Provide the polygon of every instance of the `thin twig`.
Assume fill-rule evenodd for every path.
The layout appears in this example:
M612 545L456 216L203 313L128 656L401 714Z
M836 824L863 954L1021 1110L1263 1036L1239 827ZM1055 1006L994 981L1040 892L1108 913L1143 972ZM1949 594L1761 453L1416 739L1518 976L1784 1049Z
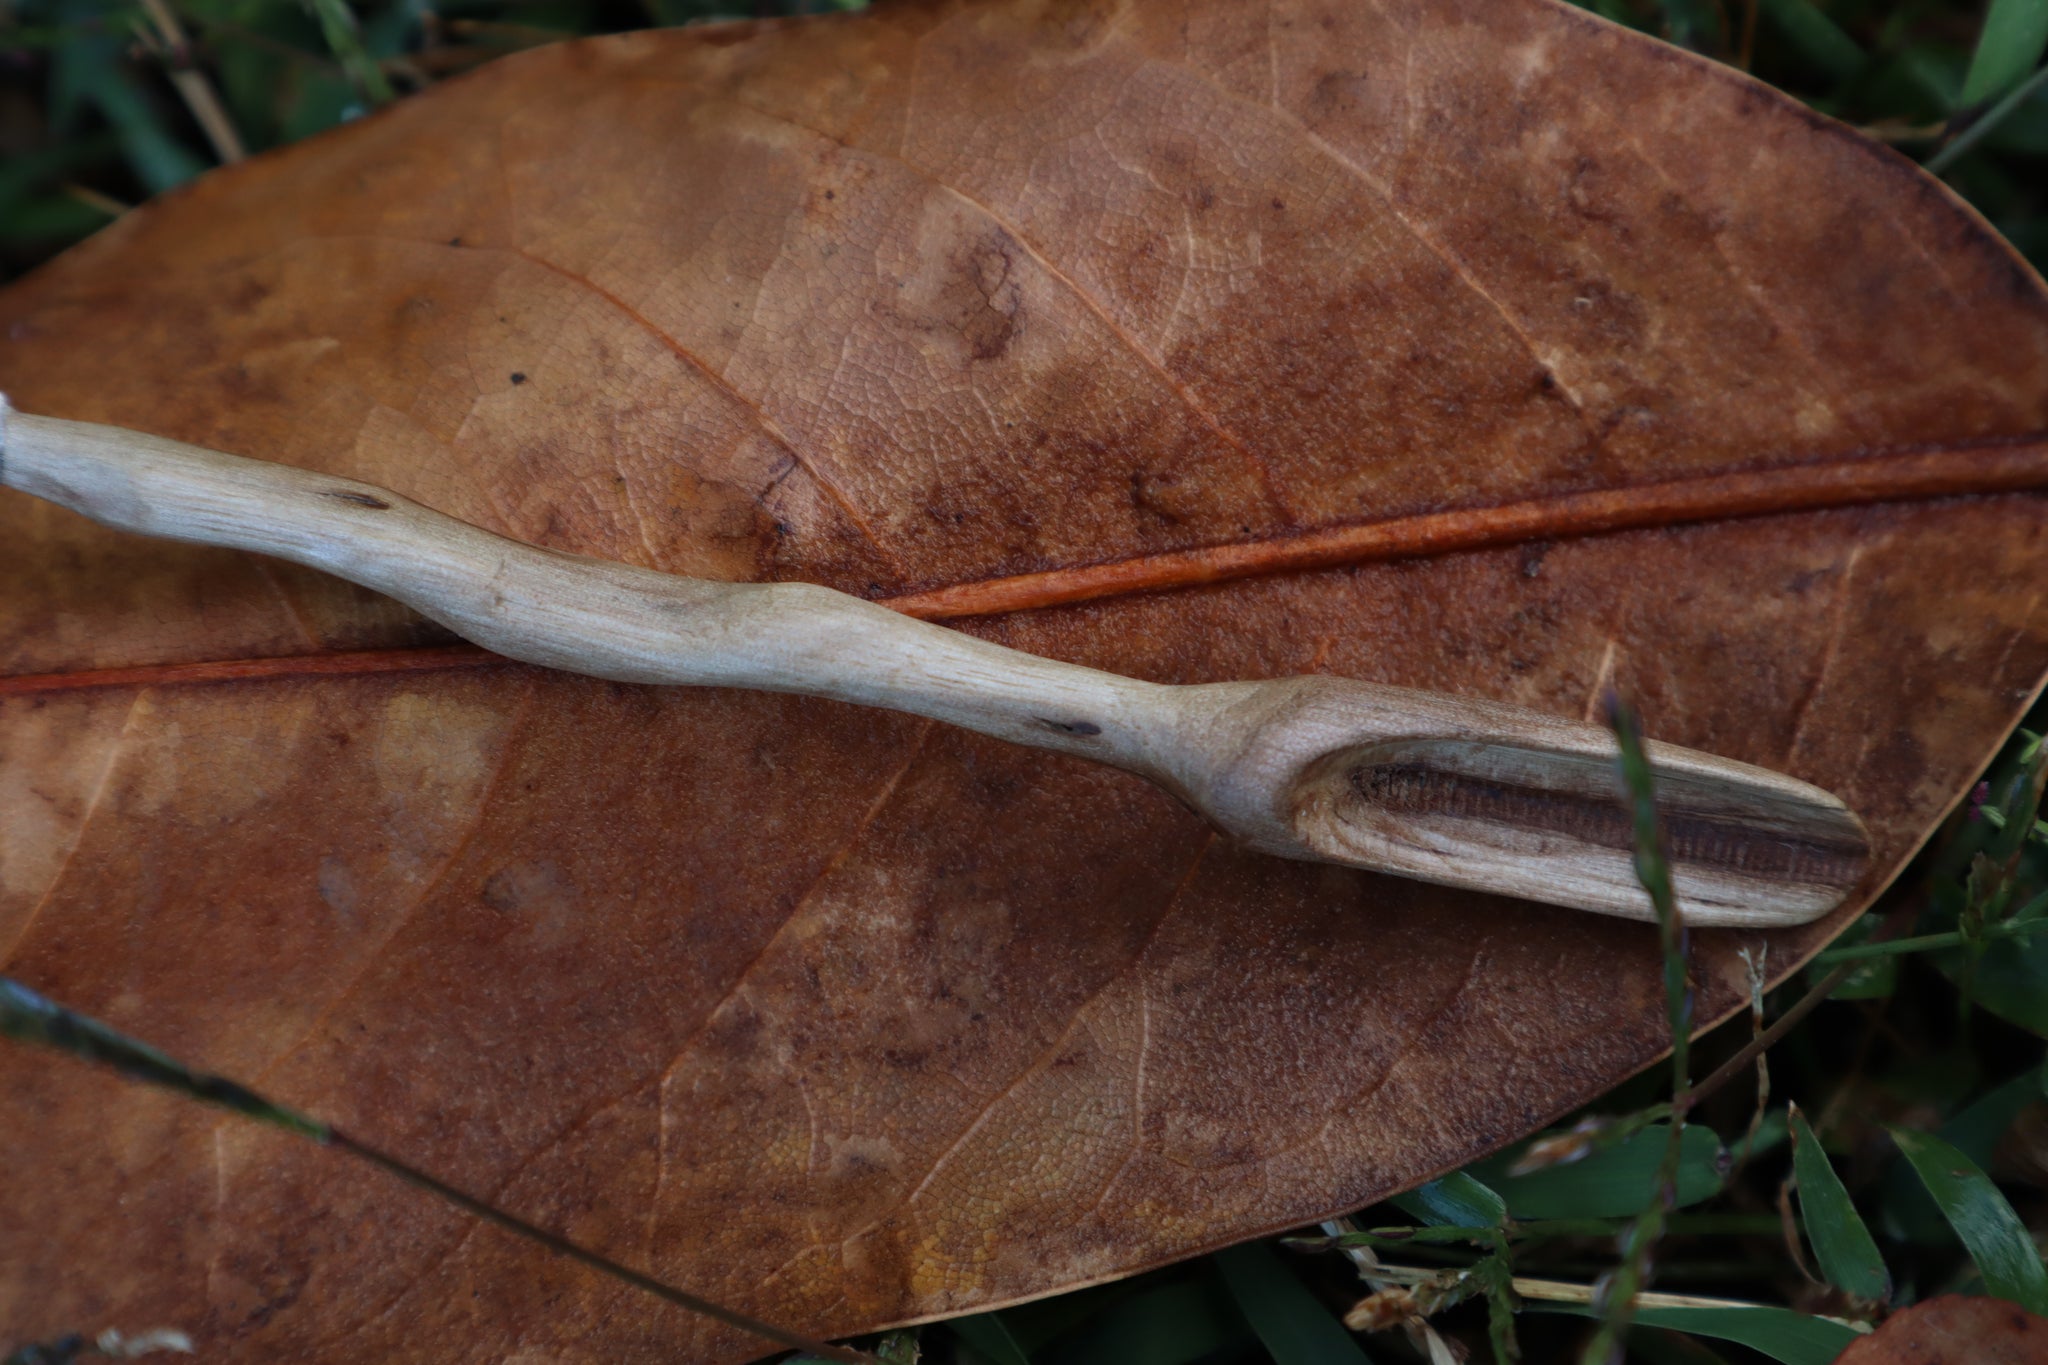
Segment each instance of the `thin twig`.
M1765 1029L1765 992L1767 972L1768 943L1753 951L1746 947L1738 952L1745 964L1750 1001L1751 1033L1753 1039ZM1756 1093L1751 1119L1745 1134L1740 1155L1736 1158L1730 1177L1751 1158L1766 1115L1771 1088L1767 1053L1759 1052L1756 1057Z
M42 1044L108 1067L129 1078L162 1087L350 1154L485 1221L675 1305L778 1344L854 1365L879 1365L875 1357L790 1331L726 1308L641 1273L476 1198L317 1119L277 1103L228 1078L200 1072L89 1017L52 1002L9 978L0 977L0 1037Z
M2048 65L2045 65L1966 127L1924 163L1924 168L1931 174L1942 175L1962 157L2044 86L2048 84Z
M1598 1285L1516 1276L1510 1282L1516 1294L1524 1298L1544 1302L1591 1305L1601 1293ZM1711 1309L1753 1309L1773 1306L1756 1302L1662 1292L1644 1291L1636 1301L1643 1308ZM1390 1264L1382 1262L1376 1273L1393 1282L1411 1284L1422 1283L1442 1274L1441 1269ZM1833 1316L1813 1315L1820 1319L1864 1332L1868 1325Z
M221 163L231 164L247 158L246 146L206 73L195 64L190 41L166 0L140 0L156 30L155 42L144 32L145 44L164 61L170 80L207 137Z
M118 218L129 212L132 206L101 191L76 182L68 182L61 186L61 191L76 201L105 214L111 218Z
M1834 969L1781 1015L1777 1020L1701 1081L1691 1087L1684 1099L1686 1109L1694 1107L1707 1096L1743 1073L1758 1055L1777 1043L1814 1009L1827 1000L1857 968L1857 963L1848 962ZM1873 944L1886 941L1916 919L1920 910L1919 899L1902 899L1870 939Z
M1503 1228L1447 1226L1356 1228L1354 1219L1335 1220L1349 1226L1351 1230L1332 1233L1328 1239L1305 1238L1292 1240L1305 1250L1334 1246L1348 1253L1357 1248L1467 1244L1496 1249L1507 1243L1518 1245L1542 1240L1595 1238L1609 1239L1626 1230L1627 1220L1599 1218L1562 1218L1511 1222ZM1768 1216L1740 1213L1675 1215L1666 1220L1666 1232L1671 1235L1756 1235L1774 1231L1777 1223ZM1326 1231L1336 1224L1324 1224Z

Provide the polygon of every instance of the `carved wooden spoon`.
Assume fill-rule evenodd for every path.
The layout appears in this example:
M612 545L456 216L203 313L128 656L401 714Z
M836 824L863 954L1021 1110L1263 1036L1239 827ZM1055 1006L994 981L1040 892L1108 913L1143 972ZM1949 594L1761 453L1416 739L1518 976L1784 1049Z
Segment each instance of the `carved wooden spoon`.
M630 683L728 686L805 694L920 714L1014 742L1106 762L1153 780L1252 848L1292 858L1332 862L1613 915L1655 917L1632 871L1630 821L1620 798L1615 741L1604 729L1503 704L1326 677L1178 686L1149 683L1009 650L819 586L799 583L733 584L690 579L515 543L370 485L213 451L119 428L10 412L0 397L0 483L48 499L115 528L296 560L391 595L470 640L513 659ZM1777 773L1670 745L1648 745L1670 844L1678 906L1690 924L1764 926L1804 923L1837 906L1868 872L1868 841L1859 820L1832 794Z

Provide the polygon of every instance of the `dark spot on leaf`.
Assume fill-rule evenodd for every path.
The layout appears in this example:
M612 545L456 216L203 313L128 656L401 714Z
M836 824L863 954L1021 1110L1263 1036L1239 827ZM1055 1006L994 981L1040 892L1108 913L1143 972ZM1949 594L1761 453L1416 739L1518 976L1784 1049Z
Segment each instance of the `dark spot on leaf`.
M523 372L512 372L510 375L510 381L514 386L524 384L527 380L527 375Z

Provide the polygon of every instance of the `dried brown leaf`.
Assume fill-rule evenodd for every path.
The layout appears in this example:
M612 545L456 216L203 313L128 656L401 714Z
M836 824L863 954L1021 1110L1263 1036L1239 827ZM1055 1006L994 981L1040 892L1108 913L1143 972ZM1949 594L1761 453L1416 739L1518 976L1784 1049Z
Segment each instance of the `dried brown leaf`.
M1610 682L1638 701L1653 736L1785 770L1837 791L1864 817L1888 877L1961 793L2048 671L2041 483L2048 465L2048 304L2039 281L1970 212L1894 155L1739 76L1544 0L1015 3L610 38L525 53L307 144L220 172L138 213L0 297L0 384L30 410L104 421L368 480L525 540L704 576L825 581L1026 649L1166 681L1326 672L1508 699L1575 716ZM1101 1279L1358 1205L1484 1153L1600 1092L1662 1049L1655 935L1641 926L1240 853L1138 780L909 720L774 696L636 690L491 663L369 596L296 569L121 537L7 494L0 529L0 966L31 984L703 1294L820 1334L966 1310ZM265 1134L11 1051L0 1326L27 1338L95 1320L166 1323L213 1359L714 1360L757 1349ZM1745 934L1698 935L1702 1018L1741 1007ZM1869 896L1825 924L1771 939L1773 970L1792 971Z

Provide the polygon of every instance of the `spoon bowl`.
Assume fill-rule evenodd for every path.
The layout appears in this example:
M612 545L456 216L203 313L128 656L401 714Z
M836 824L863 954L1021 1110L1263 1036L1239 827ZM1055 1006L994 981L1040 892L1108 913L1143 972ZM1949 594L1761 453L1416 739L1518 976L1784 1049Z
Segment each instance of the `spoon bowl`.
M1654 915L1634 868L1634 830L1619 772L1617 740L1606 729L1493 702L1319 676L1255 684L1213 721L1202 748L1215 754L1226 731L1238 733L1236 762L1195 777L1190 802L1252 847L1283 856L1371 868L1428 881L1638 919ZM1860 820L1829 792L1776 772L1653 741L1648 746L1680 914L1691 924L1763 927L1804 923L1832 910L1865 879L1872 865L1868 837Z

